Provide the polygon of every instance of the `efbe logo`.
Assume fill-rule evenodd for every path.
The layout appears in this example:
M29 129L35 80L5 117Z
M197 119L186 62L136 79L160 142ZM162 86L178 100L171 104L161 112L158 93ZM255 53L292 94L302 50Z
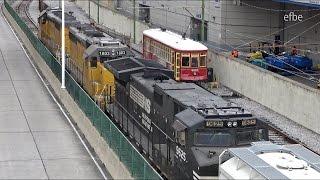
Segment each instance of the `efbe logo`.
M294 22L298 21L301 22L303 18L304 17L300 14L301 15L297 15L293 12L288 13L290 14L285 14L284 17L284 21L289 22Z

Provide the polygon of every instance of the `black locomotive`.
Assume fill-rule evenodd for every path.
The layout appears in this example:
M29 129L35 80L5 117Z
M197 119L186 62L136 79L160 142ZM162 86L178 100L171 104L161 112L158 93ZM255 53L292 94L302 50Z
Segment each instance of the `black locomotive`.
M218 177L218 158L220 153L225 149L229 147L244 146L249 144L254 141L268 140L268 131L266 125L247 111L233 103L227 101L213 94L193 83L177 82L171 79L173 73L153 61L135 58L122 58L105 62L105 67L114 74L116 81L115 91L116 93L113 103L107 105L107 110L125 133L132 138L142 152L149 158L153 165L160 169L164 176L170 179L204 179Z

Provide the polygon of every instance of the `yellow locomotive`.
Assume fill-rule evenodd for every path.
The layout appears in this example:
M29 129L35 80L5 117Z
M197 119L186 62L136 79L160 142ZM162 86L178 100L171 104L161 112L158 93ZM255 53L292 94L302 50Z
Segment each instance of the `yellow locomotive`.
M129 48L110 36L97 30L93 25L79 22L72 14L65 13L65 34L66 66L67 69L75 79L101 107L105 107L105 103L114 97L115 91L114 93L115 83L113 74L104 67L104 62L113 59L133 56L133 54ZM59 56L61 49L61 17L62 13L60 9L47 9L41 13L38 19L39 23L39 31L38 35L40 40L47 46L49 50L59 58ZM106 97L110 97L107 100Z

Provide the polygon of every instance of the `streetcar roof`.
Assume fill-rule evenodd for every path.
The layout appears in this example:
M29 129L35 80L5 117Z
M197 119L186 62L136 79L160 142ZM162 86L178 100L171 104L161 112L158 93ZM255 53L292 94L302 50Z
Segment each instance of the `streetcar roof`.
M204 45L200 43L195 41L188 38L184 38L180 35L167 30L155 29L149 29L144 31L143 30L143 34L170 47L177 50L186 51L205 51L209 49Z

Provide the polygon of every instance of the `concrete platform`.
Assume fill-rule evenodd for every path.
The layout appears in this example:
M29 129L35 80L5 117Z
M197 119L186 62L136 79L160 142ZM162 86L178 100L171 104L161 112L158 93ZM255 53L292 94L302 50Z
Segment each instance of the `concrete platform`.
M98 179L102 179L103 177L98 168L65 117L44 86L14 35L0 12L0 179Z

